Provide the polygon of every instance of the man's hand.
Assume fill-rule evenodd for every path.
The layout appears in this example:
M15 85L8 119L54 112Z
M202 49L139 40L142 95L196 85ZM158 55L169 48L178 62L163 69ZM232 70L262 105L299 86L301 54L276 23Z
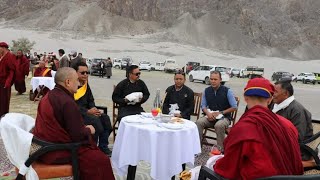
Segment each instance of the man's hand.
M95 134L95 128L91 125L86 125L86 128L89 128L91 133L91 134Z
M95 107L92 108L87 111L88 114L96 116L101 116L101 112Z
M213 115L216 120L216 118L217 116L221 114L220 112L212 112Z
M210 121L215 121L215 115L214 117L213 113L208 112L206 113L207 117L207 120Z

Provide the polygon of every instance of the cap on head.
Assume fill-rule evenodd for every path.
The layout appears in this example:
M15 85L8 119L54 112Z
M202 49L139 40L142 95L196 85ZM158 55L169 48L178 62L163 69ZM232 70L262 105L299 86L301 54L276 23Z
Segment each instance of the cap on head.
M249 80L246 87L244 89L244 95L247 96L257 96L261 97L268 98L272 97L275 89L274 88L273 84L270 83L270 81L264 78L256 78Z
M0 42L0 47L3 47L8 49L9 47L7 43L5 42Z

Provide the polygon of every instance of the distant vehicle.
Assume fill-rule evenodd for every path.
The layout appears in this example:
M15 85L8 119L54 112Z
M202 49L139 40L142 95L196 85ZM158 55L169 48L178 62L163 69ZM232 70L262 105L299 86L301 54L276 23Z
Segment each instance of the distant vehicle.
M122 59L118 59L116 57L113 61L113 67L116 68L120 69L121 67L121 63Z
M210 84L210 72L213 71L218 71L221 73L222 83L223 84L224 84L230 80L230 78L226 71L227 71L227 68L222 66L210 65L201 65L203 66L198 66L198 67L191 71L190 70L189 77L189 81L192 82L195 80L199 80L208 85Z
M312 73L300 73L295 80L296 81L301 81L305 84L309 82L313 84L317 83L316 82L316 78L314 74Z
M186 63L186 72L187 74L192 70L201 65L200 64L199 62L190 62L192 61Z
M106 60L107 59L97 58L93 58L92 61L91 67L90 71L91 75L99 75L100 66L100 62L103 61L105 64Z
M150 71L151 69L151 63L147 61L141 61L139 64L139 69L142 70L146 70Z
M132 65L133 61L131 57L124 57L126 58L122 58L121 61L121 69L125 69L128 63L130 64L128 65Z
M164 66L164 70L166 73L169 72L175 72L179 70L180 70L179 66L174 59L167 59L166 61L165 59Z
M256 66L247 66L243 71L242 77L245 78L253 79L251 78L258 76L263 76L264 72L264 68L260 68Z
M274 72L271 77L272 81L278 81L287 79L288 80L292 80L293 74L288 72L278 71L279 72Z
M153 66L154 70L159 71L164 71L164 62L156 62L154 68Z
M236 76L234 77L240 77L240 73L241 69L232 68L230 72L230 77Z
M314 74L316 78L317 83L318 82L319 85L320 83L320 73L314 73Z

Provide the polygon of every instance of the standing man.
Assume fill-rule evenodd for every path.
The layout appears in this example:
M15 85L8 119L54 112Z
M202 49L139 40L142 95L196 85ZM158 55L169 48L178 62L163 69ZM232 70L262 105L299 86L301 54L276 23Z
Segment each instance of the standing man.
M112 62L109 56L106 63L106 75L109 80L112 75Z
M174 82L175 84L171 86L166 89L166 96L164 100L162 113L167 114L169 113L170 104L178 104L179 109L180 113L174 115L181 118L188 119L190 120L190 115L193 113L194 109L194 93L190 88L185 85L184 84L186 79L185 78L185 73L181 71L175 73L174 78Z
M15 61L16 66L15 77L15 81L14 83L16 91L18 92L17 95L20 95L26 92L25 77L28 76L29 72L29 61L23 54L22 50L19 49L16 54L16 63Z
M215 128L217 139L217 145L223 149L223 143L225 136L225 131L228 127L230 123L231 117L232 112L236 111L237 107L237 103L233 93L230 89L220 84L222 80L221 77L221 73L218 71L212 71L210 75L210 80L211 86L206 88L203 93L201 107L206 116L201 118L195 122L198 128L200 140L201 143L204 128L213 127Z
M104 69L105 65L102 59L99 64L99 77L103 78L104 76Z
M279 81L275 83L275 92L273 96L273 102L275 103L272 111L277 114L284 117L292 122L295 127L297 128L299 135L299 142L301 142L313 136L312 116L310 112L302 105L297 101L295 99L293 95L294 94L294 90L292 85L291 85L290 81ZM302 160L310 160L311 157L306 153L301 151L302 155Z
M106 114L101 112L96 108L92 92L90 87L88 83L88 68L86 63L80 61L74 68L77 72L80 84L79 88L74 95L75 100L79 107L82 116L86 125L93 125L96 130L95 135L95 139L97 143L99 137L99 147L101 151L110 156L111 156L111 152L112 153L108 147L108 138L112 130L111 122L109 116Z
M9 108L11 93L11 87L13 83L14 74L15 70L15 56L7 49L9 48L8 44L4 42L0 42L0 117L5 114L9 112Z
M273 113L268 108L268 104L271 103L274 90L273 86L269 80L262 78L256 78L248 81L248 82L244 90L244 98L249 110L242 115L237 124L234 125L224 142L225 150L224 157L218 160L217 161L213 168L215 172L224 178L229 179L255 179L279 175L299 175L303 174L303 170L298 141L298 134L296 129L291 122L284 118Z
M134 65L131 65L128 69L128 78L125 79L120 82L115 88L112 95L112 99L115 103L119 104L119 110L118 119L116 120L120 121L123 117L130 115L141 114L139 113L144 112L143 108L141 106L143 103L147 101L150 95L149 91L145 83L140 78L141 73L138 66ZM137 100L139 101L137 102L131 102L125 97L128 95L134 92L141 92L142 94L142 98Z
M81 61L82 61L82 57L80 57L78 53L76 52L78 51L73 50L72 52L71 50L70 63L70 67L74 67L75 65Z
M60 69L62 67L69 67L70 64L69 59L65 53L66 52L62 49L60 49L58 50L60 58L59 61L59 65Z

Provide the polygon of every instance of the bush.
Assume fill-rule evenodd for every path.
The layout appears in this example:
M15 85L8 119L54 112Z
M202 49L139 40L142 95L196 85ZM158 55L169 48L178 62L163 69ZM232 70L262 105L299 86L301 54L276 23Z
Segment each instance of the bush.
M17 40L12 40L13 45L10 47L11 51L15 53L17 50L21 49L24 53L27 52L27 51L32 49L35 44L34 40L33 42L29 41L29 39L25 38L20 38Z

